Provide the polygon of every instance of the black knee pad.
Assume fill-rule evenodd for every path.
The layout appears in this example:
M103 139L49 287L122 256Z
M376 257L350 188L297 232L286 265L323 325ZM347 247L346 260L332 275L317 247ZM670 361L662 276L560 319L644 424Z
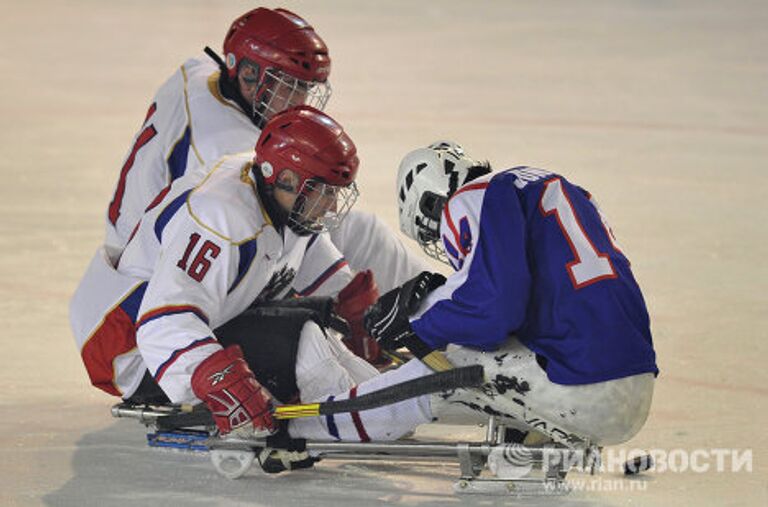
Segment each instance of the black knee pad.
M246 361L257 379L278 401L285 403L295 400L298 396L295 371L298 346L302 328L307 321L312 320L322 327L313 310L304 308L264 307L253 307L213 331L222 346L240 345Z

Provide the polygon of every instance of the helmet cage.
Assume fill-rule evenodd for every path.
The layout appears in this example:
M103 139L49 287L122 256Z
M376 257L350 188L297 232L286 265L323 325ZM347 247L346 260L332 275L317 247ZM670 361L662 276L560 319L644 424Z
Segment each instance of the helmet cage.
M308 81L293 76L277 68L266 68L263 73L259 71L259 64L246 59L240 66L251 66L254 70L254 74L259 76L259 86L251 101L251 114L257 121L257 125L262 126L273 116L282 111L298 105L308 105L322 111L330 98L332 91L329 82ZM242 79L247 83L255 81L254 78L246 77Z
M479 175L488 172L488 168L467 156L461 146L451 141L438 141L426 147L415 150L405 156L398 169L398 189L397 193L400 230L418 243L427 255L446 264L452 265L444 250L440 230L442 212L449 199L461 185Z
M448 199L446 196L429 191L425 191L421 196L419 202L420 215L415 216L415 224L417 231L415 239L427 255L442 262L449 263L448 259L443 250L439 231L442 211Z
M297 193L297 197L289 214L287 222L289 227L296 233L300 235L315 234L330 231L338 227L356 201L359 195L358 189L354 181L345 186L333 185L316 178L309 178L304 180Z

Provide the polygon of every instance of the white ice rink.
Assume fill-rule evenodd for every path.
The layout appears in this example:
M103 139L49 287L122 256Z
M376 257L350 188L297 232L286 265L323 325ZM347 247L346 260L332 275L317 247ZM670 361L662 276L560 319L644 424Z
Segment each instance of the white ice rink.
M156 88L188 56L200 54L206 44L218 49L232 18L257 4L229 1L103 1L3 0L0 4L0 324L0 505L165 505L359 506L376 505L713 505L768 506L768 205L768 4L765 0L503 1L345 1L282 2L309 19L331 48L334 95L328 109L347 128L362 154L360 209L374 211L395 227L394 174L403 153L439 138L456 138L474 156L488 159L499 169L524 163L549 168L588 188L598 198L628 256L648 302L661 372L649 421L638 437L613 452L636 448L677 452L673 469L628 481L615 472L561 500L521 500L454 496L450 490L457 466L322 463L311 471L266 478L255 471L235 483L217 476L206 458L148 450L137 422L112 420L108 410L114 400L90 387L68 327L67 302L103 233L103 216L124 155ZM721 448L751 458L751 471L732 472L730 457L718 463Z

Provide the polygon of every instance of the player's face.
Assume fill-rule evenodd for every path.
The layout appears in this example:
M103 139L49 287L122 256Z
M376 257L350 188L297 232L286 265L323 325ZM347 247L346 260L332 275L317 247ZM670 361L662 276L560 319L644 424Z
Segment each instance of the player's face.
M238 84L241 95L248 103L253 104L254 110L259 110L265 120L286 109L303 104L307 101L310 84L275 69L267 69L262 82L260 78L258 66L244 60L238 72Z
M312 221L316 220L330 212L336 211L336 206L339 186L337 187L312 180L306 180L302 186L299 185L300 178L293 171L286 169L279 175L280 186L276 186L274 193L276 201L285 211L289 212L294 209L298 196L302 195L301 213L303 218Z
M274 193L276 201L285 211L290 213L293 220L301 225L303 230L313 232L319 232L335 227L355 202L358 193L355 185L351 184L345 187L330 185L321 181L310 179L304 181L300 186L298 176L290 170L284 170L278 178L280 185L276 185Z
M290 108L299 105L306 103L308 92L308 84L305 82L281 73L273 74L269 73L265 79L266 85L266 89L261 100L266 106L264 111L264 115L267 120L279 112Z
M304 196L303 215L308 221L316 221L327 214L337 210L337 200L339 187L329 185L311 180L305 181L305 186L302 191Z

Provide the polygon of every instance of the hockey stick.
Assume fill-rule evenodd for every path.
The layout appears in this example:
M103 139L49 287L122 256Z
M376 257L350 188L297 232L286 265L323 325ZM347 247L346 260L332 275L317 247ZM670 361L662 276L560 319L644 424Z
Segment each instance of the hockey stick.
M484 382L484 373L482 365L471 365L421 377L397 384L350 399L317 403L282 405L273 408L274 419L289 419L301 417L309 417L347 412L369 410L419 396L462 387L478 387ZM197 426L213 426L214 422L209 411L201 406L192 407L156 408L145 406L133 406L124 403L113 406L112 411L113 417L125 417L138 419L143 422L156 424L160 429L170 429Z
M274 408L273 415L276 419L288 419L366 410L388 405L412 398L442 391L465 387L479 387L484 381L484 371L482 365L473 365L440 372L394 385L351 399L308 404L278 406Z

